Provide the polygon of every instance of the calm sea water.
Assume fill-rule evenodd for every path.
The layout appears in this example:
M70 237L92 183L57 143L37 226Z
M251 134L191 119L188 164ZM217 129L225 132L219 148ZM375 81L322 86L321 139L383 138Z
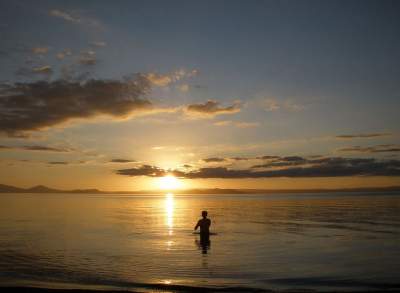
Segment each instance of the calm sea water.
M79 288L83 287L104 288L109 287L145 291L157 288L157 284L220 288L238 287L285 290L303 288L321 290L365 290L400 289L400 194L393 193L347 194L326 194L232 195L142 195L12 194L0 194L0 285L33 285L37 286ZM209 247L202 247L199 242L199 235L193 234L193 227L204 209L208 210L214 234Z

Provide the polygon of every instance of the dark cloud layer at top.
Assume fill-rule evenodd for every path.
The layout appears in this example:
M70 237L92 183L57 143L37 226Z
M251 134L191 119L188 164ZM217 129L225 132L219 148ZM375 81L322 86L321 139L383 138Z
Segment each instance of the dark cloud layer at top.
M129 176L137 176L160 177L170 174L184 179L231 178L273 178L282 177L297 178L330 177L357 176L400 176L400 160L379 160L372 158L345 158L339 157L315 159L311 160L306 158L296 157L301 159L293 159L278 161L283 164L278 168L273 164L266 165L248 169L229 169L225 167L209 167L185 172L180 170L165 170L158 167L146 165L135 168L116 170L117 174Z
M143 75L139 74L128 80L89 80L84 82L60 80L52 81L42 81L0 85L0 132L13 136L28 131L38 130L63 123L75 118L88 118L100 115L107 115L115 117L124 117L135 112L151 111L152 103L143 97L150 88L149 82Z

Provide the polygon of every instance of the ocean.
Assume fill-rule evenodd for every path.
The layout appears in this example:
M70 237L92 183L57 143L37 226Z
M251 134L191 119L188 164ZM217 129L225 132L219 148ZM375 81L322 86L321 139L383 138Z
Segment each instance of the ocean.
M35 286L51 288L69 288L118 289L148 292L156 290L190 291L200 287L226 291L279 290L292 290L343 291L400 289L400 192L368 193L352 193L204 195L175 195L171 193L159 195L50 194L0 194L0 286ZM201 243L193 229L203 210L207 210L212 223L209 244Z

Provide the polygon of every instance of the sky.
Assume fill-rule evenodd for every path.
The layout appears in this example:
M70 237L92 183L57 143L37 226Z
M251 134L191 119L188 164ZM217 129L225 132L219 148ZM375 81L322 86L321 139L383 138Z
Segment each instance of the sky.
M166 187L193 188L251 188L284 189L364 187L400 185L400 3L396 1L76 1L0 1L0 183L26 187L41 184L61 189L96 188L104 190L142 190Z

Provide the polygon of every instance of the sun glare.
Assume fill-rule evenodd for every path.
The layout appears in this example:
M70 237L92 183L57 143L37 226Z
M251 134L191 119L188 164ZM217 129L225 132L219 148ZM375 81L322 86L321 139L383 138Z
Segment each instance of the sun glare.
M159 178L158 184L160 189L167 190L172 190L177 189L181 187L181 183L179 179L178 179L172 175L169 175Z

